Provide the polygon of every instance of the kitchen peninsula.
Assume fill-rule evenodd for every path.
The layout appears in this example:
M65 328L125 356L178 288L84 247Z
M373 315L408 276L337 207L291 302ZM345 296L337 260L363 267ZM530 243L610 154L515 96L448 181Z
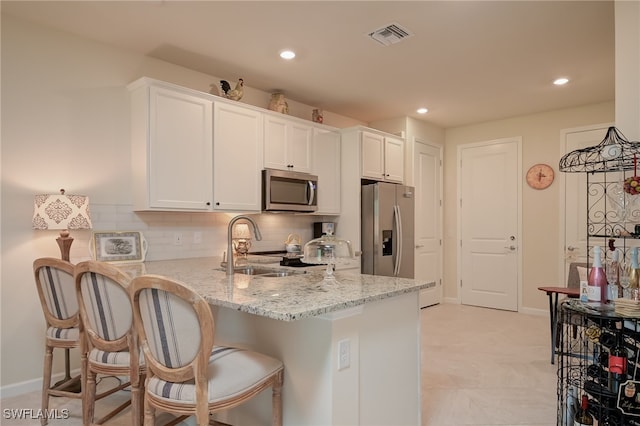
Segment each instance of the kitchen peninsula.
M147 262L143 264L122 268L134 276L142 273L162 275L181 281L194 289L210 303L216 323L216 343L248 346L282 360L285 365L285 382L283 390L283 425L420 425L420 330L418 296L420 290L430 284L408 279L335 272L339 284L331 285L322 284L323 271L317 269L303 273L296 271L289 276L273 277L238 274L227 276L216 258L196 258ZM216 417L219 421L235 424L268 424L271 415L270 396L267 392L247 404Z

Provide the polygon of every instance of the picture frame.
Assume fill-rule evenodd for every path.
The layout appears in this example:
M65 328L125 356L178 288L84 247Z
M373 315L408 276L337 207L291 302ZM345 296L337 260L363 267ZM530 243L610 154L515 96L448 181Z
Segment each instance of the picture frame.
M92 235L92 242L91 246L93 253L93 258L98 261L102 261L112 263L135 263L144 262L147 250L147 244L141 232L137 231L129 231L119 232L114 231L110 232L94 232Z

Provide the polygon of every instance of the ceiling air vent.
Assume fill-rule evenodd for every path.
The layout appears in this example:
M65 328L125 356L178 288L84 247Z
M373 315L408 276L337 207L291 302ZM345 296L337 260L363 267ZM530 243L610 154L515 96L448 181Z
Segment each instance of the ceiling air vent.
M397 43L404 39L412 36L413 34L406 29L395 23L386 26L378 29L368 34L372 39L385 46Z

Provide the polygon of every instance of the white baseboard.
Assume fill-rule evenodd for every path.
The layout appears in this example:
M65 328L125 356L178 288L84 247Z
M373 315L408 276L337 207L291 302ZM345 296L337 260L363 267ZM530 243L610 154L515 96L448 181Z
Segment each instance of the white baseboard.
M42 390L42 378L38 378L30 380L4 386L0 388L0 398L7 398L22 395L31 392ZM64 378L64 372L52 375L52 384ZM70 371L71 376L74 377L80 374L80 369Z
M532 308L522 307L519 312L521 313L533 315L544 316L549 316L549 310L547 309Z
M544 316L549 316L549 312L548 309L531 308L523 307L517 312L525 314ZM442 303L455 304L461 304L460 299L451 297L446 297L442 299Z

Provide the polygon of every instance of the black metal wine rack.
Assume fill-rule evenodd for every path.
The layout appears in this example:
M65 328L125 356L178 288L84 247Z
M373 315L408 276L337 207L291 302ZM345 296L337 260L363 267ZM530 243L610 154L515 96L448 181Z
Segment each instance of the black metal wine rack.
M589 398L589 411L600 426L640 426L640 364L639 360L640 348L640 318L623 317L616 314L612 307L597 308L581 302L577 299L569 299L562 304L558 315L557 370L557 426L573 426L573 416L584 393ZM621 322L624 326L622 330L624 345L627 351L627 378L621 380L620 390L616 393L611 390L608 368L608 350L615 341L616 324ZM625 396L625 383L632 383L637 389L632 397Z
M603 255L607 253L607 248L617 248L621 250L623 258L619 261L629 264L629 248L639 245L640 232L636 232L635 225L640 223L640 194L633 190L633 194L625 190L625 180L640 175L640 141L628 141L622 133L614 127L610 127L605 137L598 145L569 152L562 157L559 163L559 171L567 173L586 173L586 201L587 205L586 218L586 227L587 251L584 255L588 264L593 263L593 246L601 246Z

